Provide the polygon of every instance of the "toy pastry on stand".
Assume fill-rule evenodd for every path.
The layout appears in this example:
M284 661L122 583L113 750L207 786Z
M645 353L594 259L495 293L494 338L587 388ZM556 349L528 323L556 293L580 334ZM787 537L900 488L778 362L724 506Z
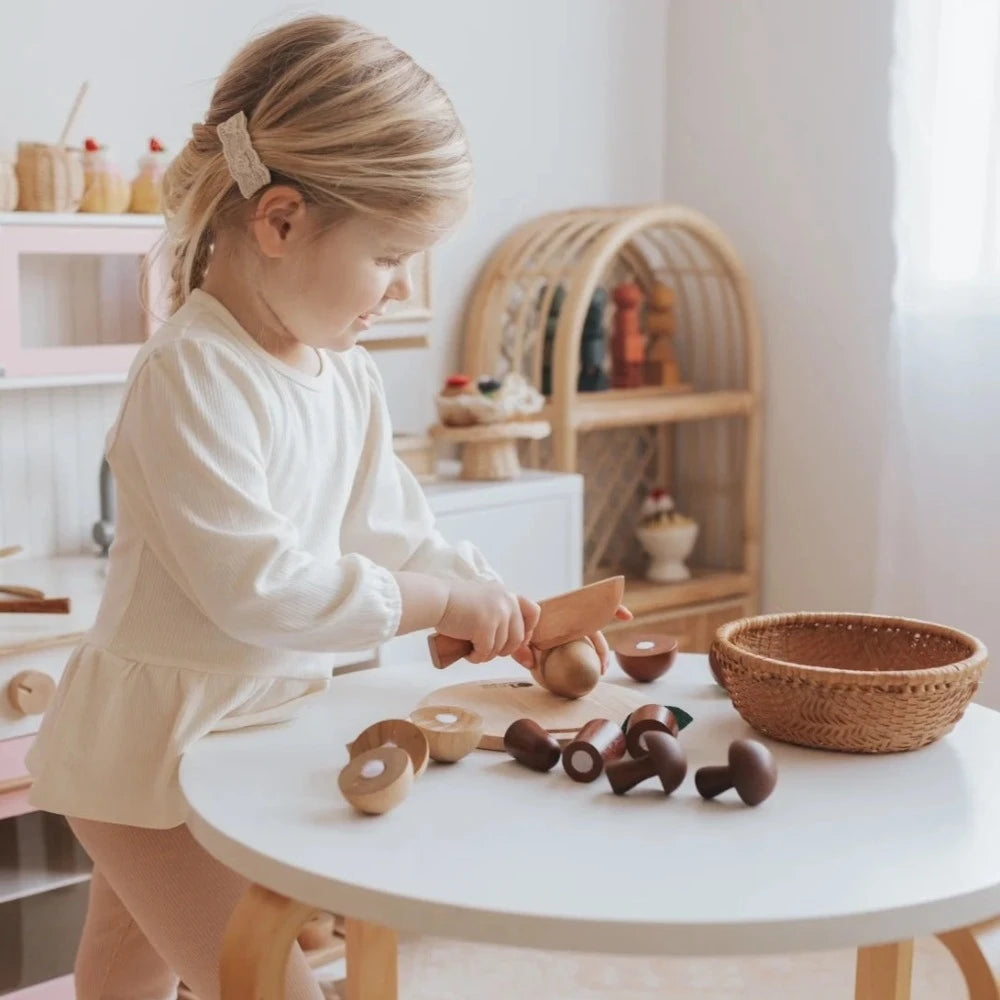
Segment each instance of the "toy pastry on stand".
M486 375L475 382L467 375L452 375L435 400L440 422L429 430L430 436L439 442L459 444L462 450L462 478L468 480L504 480L516 478L521 472L516 443L523 439L542 439L551 433L549 422L530 418L542 409L544 398L518 373L509 373L501 380Z
M691 574L685 562L693 550L699 530L699 524L691 518L677 512L672 498L663 489L654 489L644 501L640 513L640 522L635 534L651 559L646 575L648 579L658 582L676 582L689 579Z

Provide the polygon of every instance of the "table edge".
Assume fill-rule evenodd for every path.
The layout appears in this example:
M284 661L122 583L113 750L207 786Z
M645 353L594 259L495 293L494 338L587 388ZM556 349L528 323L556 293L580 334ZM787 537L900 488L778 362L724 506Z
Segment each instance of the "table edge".
M209 853L252 882L285 896L337 914L390 927L398 932L477 943L543 950L589 952L613 955L697 957L780 954L854 948L919 938L971 925L1000 915L1000 885L957 896L898 908L874 909L866 913L743 923L684 924L602 920L590 918L561 918L487 910L433 902L362 887L337 879L317 880L315 875L257 852L217 830L192 810L186 822L192 835ZM948 919L939 916L947 908Z

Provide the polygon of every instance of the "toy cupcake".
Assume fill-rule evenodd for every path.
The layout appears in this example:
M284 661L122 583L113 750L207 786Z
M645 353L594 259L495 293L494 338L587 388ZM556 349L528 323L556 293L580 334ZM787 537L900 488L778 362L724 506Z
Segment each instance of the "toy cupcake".
M150 139L149 152L139 160L139 172L132 183L130 212L140 214L158 214L162 211L161 198L161 183L167 164L166 149L156 137Z
M129 205L131 193L129 184L111 157L107 147L101 145L93 138L86 138L84 146L83 160L84 178L84 195L79 210L83 212L119 214L125 212Z

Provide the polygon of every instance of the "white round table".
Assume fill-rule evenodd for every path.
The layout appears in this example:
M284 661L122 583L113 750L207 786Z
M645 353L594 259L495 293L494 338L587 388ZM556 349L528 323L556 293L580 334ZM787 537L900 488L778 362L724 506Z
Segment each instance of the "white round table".
M348 758L345 745L373 721L408 715L424 695L440 686L486 676L526 676L513 661L458 665L439 673L425 663L346 674L292 723L209 736L189 751L179 772L193 834L208 851L256 884L231 923L227 947L247 969L246 955L270 953L272 991L297 930L316 908L348 917L348 995L366 1000L396 1000L395 931L526 947L640 955L730 955L858 947L857 997L872 1000L908 997L912 938L964 927L1000 914L1000 714L973 705L950 736L921 751L879 757L805 750L768 740L780 768L777 789L762 806L746 808L732 791L709 803L694 791L693 772L704 764L725 763L730 740L753 735L712 680L705 656L682 656L667 675L651 685L636 685L613 665L606 681L641 688L651 702L681 706L695 719L680 735L690 765L684 784L668 799L653 779L622 797L613 794L604 776L589 785L572 782L559 765L547 774L530 771L499 752L477 751L453 765L431 764L402 804L385 816L361 816L339 795L336 777ZM223 996L248 996L246 977Z

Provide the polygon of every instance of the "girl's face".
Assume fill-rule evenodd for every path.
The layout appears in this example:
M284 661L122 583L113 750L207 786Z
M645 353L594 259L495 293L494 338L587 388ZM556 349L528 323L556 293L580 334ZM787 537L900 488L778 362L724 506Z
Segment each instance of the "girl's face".
M295 345L338 350L350 349L392 301L405 301L412 293L410 269L415 256L436 243L454 220L443 215L426 227L403 223L394 223L356 214L326 228L303 205L283 219L256 218L254 225L264 257L256 294L268 331L287 356L295 357Z

